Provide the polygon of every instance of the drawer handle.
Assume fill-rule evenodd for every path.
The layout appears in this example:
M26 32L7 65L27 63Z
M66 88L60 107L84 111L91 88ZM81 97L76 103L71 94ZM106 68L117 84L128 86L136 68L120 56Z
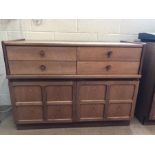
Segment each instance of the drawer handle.
M110 65L108 65L104 68L106 68L106 71L108 71L113 67Z
M41 71L45 71L46 70L46 66L45 65L41 65L40 67Z
M40 53L39 53L41 57L44 57L45 56L45 52L42 50L41 49Z
M112 51L108 51L107 54L108 58L110 58L112 54Z

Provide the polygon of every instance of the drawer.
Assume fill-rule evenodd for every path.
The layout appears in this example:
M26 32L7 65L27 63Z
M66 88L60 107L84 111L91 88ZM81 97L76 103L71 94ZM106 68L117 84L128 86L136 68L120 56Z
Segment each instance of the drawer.
M80 74L138 74L139 66L139 62L78 62L77 65L77 73Z
M42 75L49 74L75 74L76 72L76 62L65 62L59 61L61 62L41 61L9 61L9 66L11 75L12 74L19 74L17 75L23 74L27 74L32 75L37 74Z
M98 47L79 47L77 51L78 58L76 58L80 61L86 61L84 60L91 61L96 61L107 60L124 61L140 61L141 55L141 48L118 48Z
M7 46L7 50L8 60L49 60L66 61L75 61L76 59L76 48L72 47L39 47L34 47L28 46L30 47L24 46Z

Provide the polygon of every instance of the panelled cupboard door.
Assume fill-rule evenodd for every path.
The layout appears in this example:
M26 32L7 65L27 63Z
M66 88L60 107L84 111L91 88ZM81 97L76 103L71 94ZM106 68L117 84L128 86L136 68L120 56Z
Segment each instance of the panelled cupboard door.
M75 90L73 90L73 82L51 82L50 85L46 86L45 90L46 96L46 108L47 114L46 112L47 121L56 122L72 122L74 117L73 108L74 108L73 104L75 95L73 94Z
M82 81L84 82L78 82L77 85L78 93L77 102L78 120L81 121L102 121L104 117L105 104L106 92L106 84L105 86L104 82L96 81L86 82Z
M138 82L134 81L116 81L114 82L109 82L108 91L108 104L106 112L106 119L109 120L130 120L133 115L137 93L138 87Z
M14 103L14 107L15 113L14 112L15 117L15 121L19 123L25 123L42 122L43 120L43 104L42 100L41 87L38 85L18 85L18 84L14 86L13 85L12 90Z

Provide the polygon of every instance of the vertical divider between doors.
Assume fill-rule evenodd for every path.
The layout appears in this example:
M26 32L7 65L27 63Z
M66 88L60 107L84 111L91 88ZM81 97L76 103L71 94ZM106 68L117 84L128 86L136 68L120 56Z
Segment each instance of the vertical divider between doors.
M80 83L77 79L76 82L76 121L80 121L80 107L79 96L79 92L81 81Z
M41 89L42 87L42 93L43 107L43 120L46 121L47 121L47 99L46 90L46 86L42 86Z
M77 74L77 68L78 56L78 47L76 47L76 76Z
M73 118L73 122L76 122L77 120L77 106L76 108L77 104L77 94L76 96L77 90L77 82L75 81L73 81L73 95L72 93L73 101L73 112L72 116Z
M105 103L104 116L104 120L106 120L108 112L108 107L109 109L108 105L109 107L109 102L110 90L110 86L107 82L106 85L106 90Z

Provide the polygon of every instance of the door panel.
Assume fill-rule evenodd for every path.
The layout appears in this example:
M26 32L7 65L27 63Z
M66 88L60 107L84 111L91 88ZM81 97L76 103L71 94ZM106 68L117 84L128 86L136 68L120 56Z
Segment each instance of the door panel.
M18 123L25 123L38 122L42 122L43 120L43 104L42 100L41 87L37 85L28 85L20 84L22 85L17 85L13 87L15 110L15 118Z
M72 86L68 86L67 84L67 86L59 85L54 85L52 86L48 86L46 87L47 97L47 101L72 101ZM61 82L60 83L61 85Z
M78 113L79 121L88 121L103 120L104 116L104 109L105 99L106 87L104 83L99 81L96 82L92 81L94 82L79 82L78 85L78 95L79 93L77 106L78 108Z
M61 122L69 121L73 121L73 83L70 84L70 82L60 82L56 84L51 82L52 83L45 88L46 95L47 113L47 120L50 121L63 121Z
M52 105L48 106L47 113L48 120L55 120L60 121L58 120L63 121L61 120L66 121L72 121L72 105L53 105L51 106Z
M131 100L133 99L135 86L133 85L132 85L124 84L126 85L122 84L122 85L120 84L116 85L118 84L111 86L110 91L110 100Z
M43 100L40 98L42 97L41 94L41 88L38 86L26 86L22 85L24 86L20 85L22 86L15 86L14 89L15 96L16 102L27 102L31 101L30 102L35 101L39 101Z
M91 120L95 119L96 121L96 119L101 120L103 120L104 115L103 117L104 111L103 113L104 109L104 105L103 103L101 104L97 104L93 103L95 104L81 104L80 107L80 119L83 120Z
M109 120L127 120L131 119L134 113L135 104L138 88L138 81L112 81L114 82L109 82L108 92L109 94L106 114L106 119Z
M114 104L110 103L108 110L108 119L113 119L111 120L115 119L119 120L118 119L122 120L125 119L129 119L130 117L132 105L131 103L125 103L121 104L123 103L119 104L120 103Z
M43 114L42 107L40 106L17 106L16 109L16 115L18 119L19 124L20 123L37 122L42 122L43 118L42 119Z
M104 100L105 98L105 91L106 87L102 85L93 85L89 84L91 85L82 85L80 88L79 94L80 100L85 100L83 101L88 100Z

